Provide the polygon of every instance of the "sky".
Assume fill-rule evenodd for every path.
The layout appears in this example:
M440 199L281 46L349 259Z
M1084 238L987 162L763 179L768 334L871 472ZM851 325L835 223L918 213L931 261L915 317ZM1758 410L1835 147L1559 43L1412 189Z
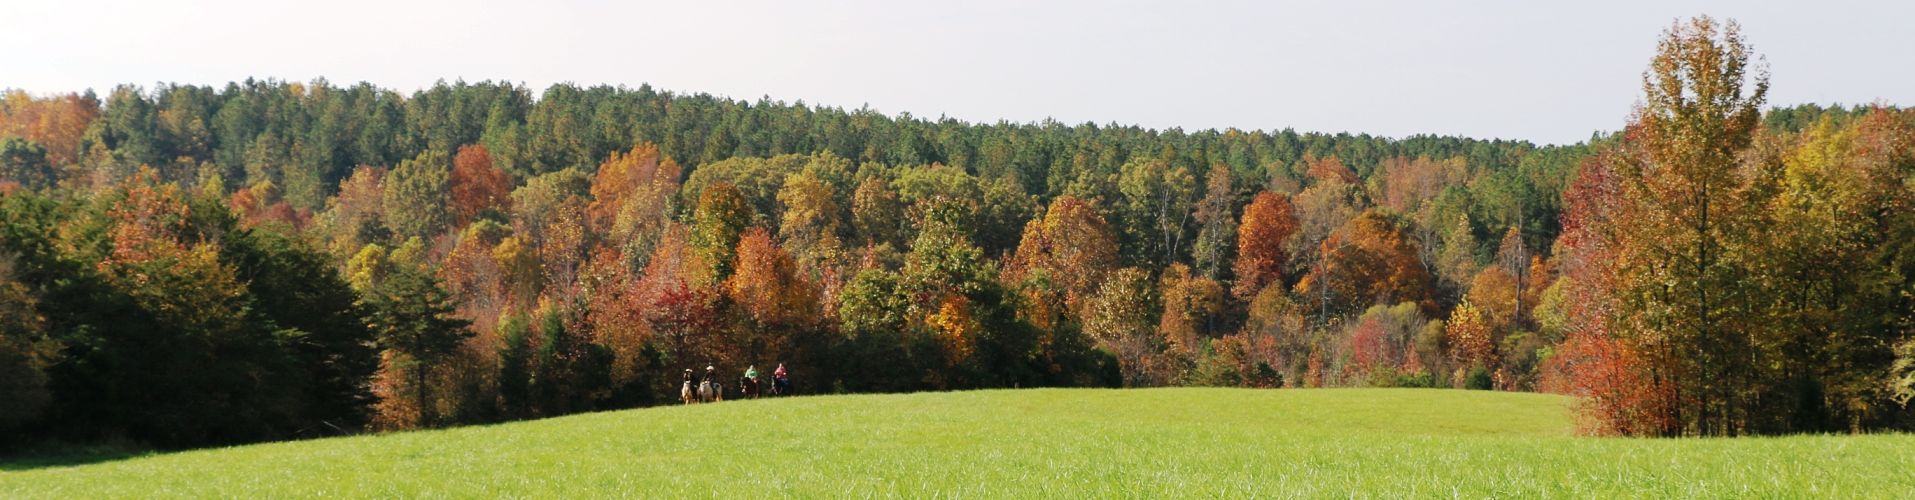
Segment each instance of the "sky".
M216 85L249 77L348 84L364 81L408 93L439 80L499 80L525 84L536 94L553 83L624 85L788 101L982 122L1058 120L1190 129L1225 128L1365 133L1394 137L1429 133L1569 144L1622 126L1641 91L1641 78L1660 34L1678 18L1704 14L1740 21L1745 36L1773 72L1770 104L1915 104L1915 2L1607 1L1230 2L840 1L835 2L684 0L665 2L570 0L528 2L363 0L283 1L174 1L8 0L0 3L0 87L51 93L165 82Z

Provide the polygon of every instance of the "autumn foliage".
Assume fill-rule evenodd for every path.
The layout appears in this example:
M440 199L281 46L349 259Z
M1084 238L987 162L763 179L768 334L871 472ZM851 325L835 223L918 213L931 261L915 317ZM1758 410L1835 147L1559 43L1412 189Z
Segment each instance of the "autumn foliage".
M82 139L87 130L101 114L100 102L89 93L85 95L69 94L44 97L35 97L23 91L11 90L0 96L0 137L20 137L44 146L47 151L47 160L54 165L67 165L75 163L85 152L80 147Z
M490 154L483 145L468 145L461 147L454 157L450 182L451 197L455 226L464 226L486 209L505 209L509 207L510 193L513 183L507 174L495 166Z
M1765 70L1754 64L1736 25L1704 17L1672 26L1643 81L1646 101L1619 142L1590 160L1569 193L1564 237L1571 331L1562 356L1550 361L1569 391L1584 397L1584 413L1594 431L1638 435L1712 435L1867 428L1894 424L1894 406L1880 381L1890 370L1893 329L1875 314L1906 315L1905 303L1866 283L1879 283L1885 270L1863 262L1888 262L1903 258L1882 232L1903 224L1907 190L1906 171L1893 175L1869 166L1908 161L1909 153L1850 148L1849 137L1905 137L1910 123L1878 108L1843 133L1827 120L1794 137L1772 135L1761 127L1761 109L1768 86Z
M115 88L110 96L6 94L0 102L0 446L19 429L70 440L123 439L177 447L488 422L673 403L689 369L735 385L748 367L764 376L782 362L803 394L1058 386L1425 387L1555 391L1574 395L1586 433L1672 436L1905 429L1915 425L1915 279L1915 112L1887 106L1766 108L1767 76L1734 25L1703 18L1673 26L1644 77L1643 102L1620 132L1565 146L1424 136L1398 140L1365 135L932 120L831 107L624 88L448 82L408 95L372 87L254 80L218 88L183 85Z
M1258 194L1244 210L1242 220L1238 225L1237 256L1233 270L1235 277L1234 291L1240 298L1253 296L1268 285L1285 283L1284 271L1289 261L1285 245L1299 227L1288 197L1281 194L1266 191Z
M1433 309L1432 278L1419 258L1404 220L1397 215L1370 209L1334 232L1321 244L1320 261L1296 287L1306 293L1323 309L1358 310L1373 304L1392 304L1405 301L1424 304L1427 309Z
M1092 297L1119 261L1115 236L1104 219L1091 204L1072 196L1062 196L1053 201L1045 215L1026 224L1016 255L1009 264L1005 279L1013 283L1033 278L1041 278L1054 285L1074 318L1081 318Z

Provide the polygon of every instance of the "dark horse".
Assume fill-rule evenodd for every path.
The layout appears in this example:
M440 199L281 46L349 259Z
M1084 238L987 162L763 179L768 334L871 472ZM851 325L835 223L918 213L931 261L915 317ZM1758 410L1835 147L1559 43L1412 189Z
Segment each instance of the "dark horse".
M752 399L760 396L759 384L753 379L746 377L741 377L738 382L741 399Z

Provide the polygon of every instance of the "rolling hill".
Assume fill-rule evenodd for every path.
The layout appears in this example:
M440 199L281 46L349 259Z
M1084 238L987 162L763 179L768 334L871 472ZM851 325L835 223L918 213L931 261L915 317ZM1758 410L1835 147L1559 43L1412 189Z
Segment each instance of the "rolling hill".
M489 426L267 444L160 454L67 467L0 462L0 497L61 498L144 497L636 496L655 497L830 496L1203 497L1284 496L1674 496L1905 497L1915 492L1915 435L1891 435L1655 440L1575 436L1566 397L1540 394L1404 389L1263 390L1183 388L1138 390L1015 390L787 398L598 413Z

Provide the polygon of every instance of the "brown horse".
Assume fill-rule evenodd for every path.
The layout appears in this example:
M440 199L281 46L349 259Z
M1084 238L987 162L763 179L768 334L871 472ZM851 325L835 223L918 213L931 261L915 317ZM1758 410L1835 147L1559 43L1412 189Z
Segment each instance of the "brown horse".
M691 404L696 402L696 396L693 389L692 381L686 380L681 389L681 399L684 404Z

